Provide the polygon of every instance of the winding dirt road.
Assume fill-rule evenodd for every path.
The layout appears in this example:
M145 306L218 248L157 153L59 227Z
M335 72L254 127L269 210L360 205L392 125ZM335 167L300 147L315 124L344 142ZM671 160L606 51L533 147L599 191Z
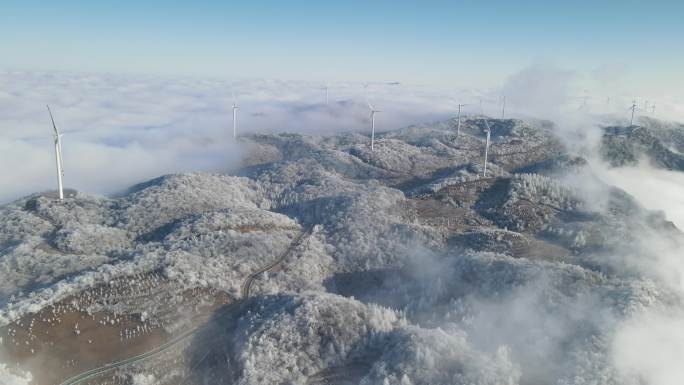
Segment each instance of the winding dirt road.
M123 368L150 358L164 352L197 333L203 326L198 326L175 337L169 341L153 349L142 354L86 371L64 381L59 385L75 385L104 374L109 373L117 369ZM314 226L308 226L291 242L287 249L280 256L270 263L251 273L244 281L241 287L242 296L241 301L247 299L253 282L262 274L271 270L278 266L297 248L302 244L306 237L311 234Z

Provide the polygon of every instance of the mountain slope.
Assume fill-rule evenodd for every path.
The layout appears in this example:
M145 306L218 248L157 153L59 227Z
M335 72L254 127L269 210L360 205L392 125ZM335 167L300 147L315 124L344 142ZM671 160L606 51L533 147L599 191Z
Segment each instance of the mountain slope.
M135 186L120 197L95 197L77 192L61 203L49 194L32 195L0 208L0 360L21 372L30 371L38 384L52 384L92 368L141 354L183 335L188 337L158 354L94 378L89 383L147 383L450 384L625 383L614 366L611 342L619 324L642 310L675 302L676 294L656 276L635 268L633 261L655 261L663 251L648 240L677 250L683 235L659 213L647 211L624 192L604 184L593 175L587 162L566 151L549 123L475 117L464 122L461 136L456 137L453 120L379 134L374 152L363 134L344 134L322 137L288 134L256 135L240 138L253 152L237 176L200 173L169 175ZM483 176L483 130L488 124L493 131L488 174ZM262 271L250 283L249 298L242 298L241 288L253 272Z

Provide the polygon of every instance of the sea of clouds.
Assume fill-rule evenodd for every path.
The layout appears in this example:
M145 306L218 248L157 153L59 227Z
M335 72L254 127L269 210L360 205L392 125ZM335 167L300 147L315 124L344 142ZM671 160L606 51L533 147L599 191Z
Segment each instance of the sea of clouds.
M452 114L455 95L420 88L408 89L399 85L375 84L329 84L329 105L325 104L323 84L258 80L233 82L213 80L63 73L0 72L0 162L5 165L0 186L0 202L6 202L27 194L56 187L52 128L46 106L51 105L57 125L63 133L63 151L66 186L91 193L111 194L138 182L164 174L194 170L211 171L228 171L241 156L241 149L232 139L232 112L233 94L240 107L238 114L239 134L261 132L293 132L321 134L337 131L369 131L367 99L384 111L375 118L378 130L392 129L416 122L446 118Z
M232 139L232 105L235 99L239 105L238 118L238 134L264 132L295 132L309 134L323 134L342 131L369 132L370 128L368 102L383 111L375 117L377 131L390 130L414 124L455 117L458 103L466 103L463 114L484 113L497 118L502 114L502 95L506 95L506 116L547 118L556 121L571 136L586 132L597 115L611 114L625 120L628 116L624 107L630 105L630 97L612 97L611 103L603 103L605 90L601 88L601 81L593 81L599 91L584 104L583 76L575 72L546 66L532 66L512 75L496 89L452 89L378 82L328 84L329 102L325 103L325 83L308 81L246 80L236 81L127 75L8 71L0 72L0 164L4 165L0 185L0 204L28 194L56 188L52 129L45 105L51 106L58 126L63 133L63 151L66 186L89 193L110 194L119 192L131 185L163 174L188 171L229 171L243 155L243 148ZM659 117L672 118L683 115L669 99L657 106Z

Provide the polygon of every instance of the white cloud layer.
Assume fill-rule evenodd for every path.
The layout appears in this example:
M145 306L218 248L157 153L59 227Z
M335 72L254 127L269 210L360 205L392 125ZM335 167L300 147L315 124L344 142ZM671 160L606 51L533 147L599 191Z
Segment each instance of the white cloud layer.
M452 112L455 96L417 87L409 89L400 85L378 84L330 84L330 105L325 106L323 84L258 80L234 82L215 80L152 78L86 74L5 72L0 74L0 161L5 165L0 186L0 203L34 192L54 188L55 178L52 132L45 104L51 105L57 124L64 133L63 144L66 186L92 193L113 193L134 183L167 173L195 170L219 171L228 169L240 156L240 149L231 139L233 93L237 96L240 107L238 118L239 132L286 132L321 133L344 130L364 131L369 129L366 95L383 113L376 118L378 130L390 129L421 121L445 118ZM472 97L467 91L461 98Z
M507 95L507 116L550 118L557 121L572 135L587 128L594 115L617 112L626 119L622 106L629 103L630 97L614 98L610 108L600 102L608 81L613 88L620 81L602 72L592 75L591 84L597 90L580 113L576 107L581 102L577 96L587 79L578 73L549 66L534 65L513 75L498 90L440 90L427 87L380 83L331 83L329 89L329 105L325 105L323 84L312 82L293 82L269 80L247 80L232 82L217 80L82 74L54 72L0 72L0 161L4 165L0 187L0 204L30 193L54 188L56 184L51 128L45 105L52 105L57 124L65 133L63 140L66 186L91 193L111 194L135 183L167 173L195 170L214 171L228 170L242 154L231 138L233 93L241 106L238 117L239 132L280 132L327 133L338 131L369 131L367 98L382 112L376 118L377 129L381 131L455 116L456 103L467 103L464 113L482 113L498 117L501 112L501 95ZM684 116L672 100L664 100L655 108L662 117Z

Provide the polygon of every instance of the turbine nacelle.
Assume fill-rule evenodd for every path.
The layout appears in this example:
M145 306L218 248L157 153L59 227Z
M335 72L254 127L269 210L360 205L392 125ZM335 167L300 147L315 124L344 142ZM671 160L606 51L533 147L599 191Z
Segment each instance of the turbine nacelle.
M378 110L373 107L370 103L368 103L368 107L370 111L370 114L371 116L375 114L375 113L382 112L381 110Z
M233 109L237 109L239 108L239 104L238 106L236 96L233 92L232 94L232 98L233 102L232 107Z

